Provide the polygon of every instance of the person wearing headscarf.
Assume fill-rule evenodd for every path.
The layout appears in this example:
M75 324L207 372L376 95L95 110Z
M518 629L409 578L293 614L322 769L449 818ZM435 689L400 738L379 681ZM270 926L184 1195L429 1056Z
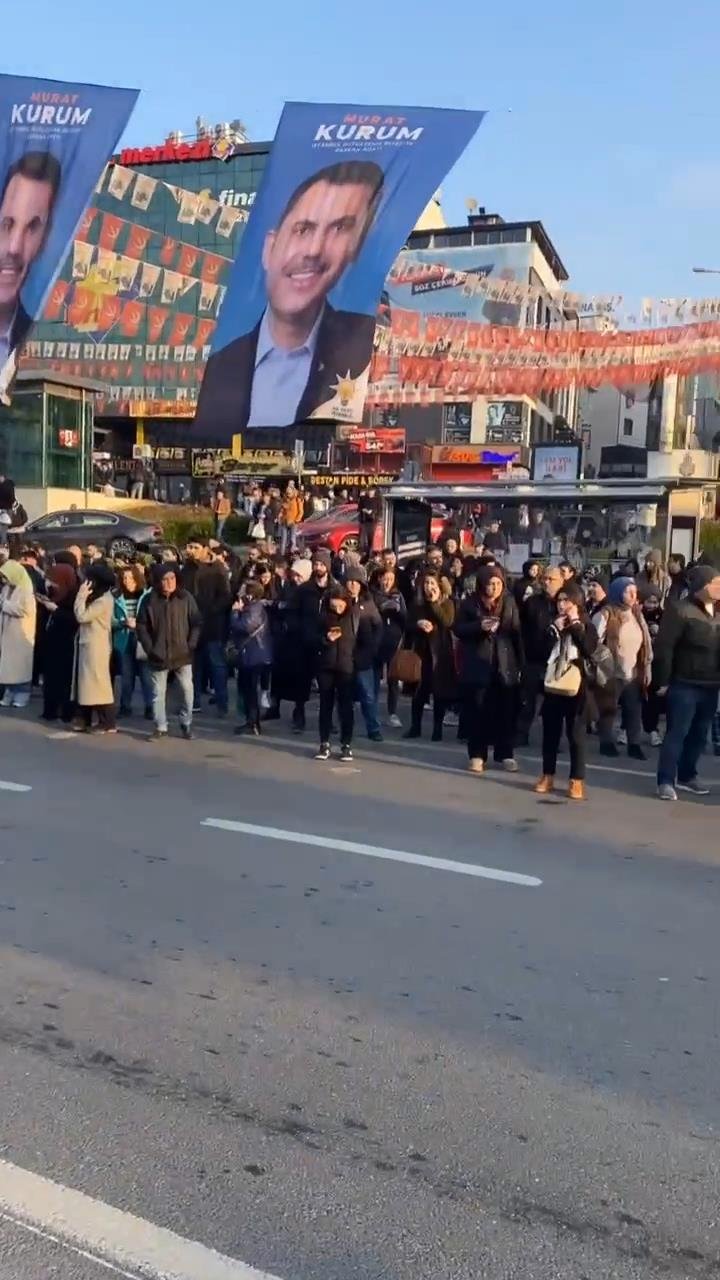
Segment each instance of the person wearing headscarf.
M31 691L36 625L36 602L31 580L24 567L17 560L8 560L0 566L0 685L4 686L5 691L0 705L5 708L11 707L20 709L28 706Z
M598 643L597 634L587 616L582 591L577 583L570 581L561 586L554 598L555 616L549 631L551 647L546 669L542 718L542 774L534 789L537 794L546 795L554 790L556 768L561 736L564 728L569 745L570 757L569 799L577 801L585 799L586 709L587 679L583 662L594 653Z
M60 718L65 723L71 723L75 713L72 693L75 641L78 625L75 617L74 606L79 583L79 579L72 556L68 554L67 559L51 566L47 572L47 594L42 603L48 615L46 628L43 671L43 704L42 719L53 722Z
M490 744L494 749L494 760L507 771L516 772L518 767L514 757L514 742L523 654L518 606L506 587L503 569L495 565L482 567L478 570L475 592L460 603L454 629L459 645L458 664L463 706L463 726L467 734L470 772L478 774L484 773Z
M76 639L76 658L73 689L73 695L78 705L79 720L74 727L79 731L91 732L93 727L93 713L97 713L97 730L102 733L116 733L115 710L110 666L112 641L113 596L112 591L116 581L113 569L105 561L97 561L88 566L85 580L78 589L74 606L75 617L79 627Z
M598 639L606 645L614 658L615 676L604 687L595 691L599 714L600 755L617 757L620 753L613 737L616 712L621 709L630 758L641 760L646 758L641 745L642 705L651 681L652 643L647 624L638 603L638 589L632 578L618 576L609 583L608 601L592 620Z
M456 697L457 687L453 650L452 628L455 617L455 605L449 595L444 597L439 577L435 573L427 572L420 578L420 597L408 609L406 633L412 648L421 660L420 680L415 690L411 705L411 725L402 737L414 740L421 737L424 709L432 694L433 723L432 741L442 741L445 712Z

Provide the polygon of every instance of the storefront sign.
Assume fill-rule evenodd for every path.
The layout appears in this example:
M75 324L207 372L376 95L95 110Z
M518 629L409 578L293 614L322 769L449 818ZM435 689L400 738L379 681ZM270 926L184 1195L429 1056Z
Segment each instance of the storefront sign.
M303 477L303 483L319 488L347 489L377 487L389 485L397 479L397 474L382 473L377 475L370 473L341 473L339 474L311 474Z
M205 138L192 143L174 143L167 141L160 146L155 146L136 148L124 148L120 153L119 162L122 166L145 165L206 160L212 158L213 139Z
M283 451L270 449L248 449L237 455L233 455L229 450L217 448L192 449L192 475L197 478L207 478L220 475L226 476L240 472L259 475L267 474L271 471L292 474L296 469L294 456Z
M354 451L364 453L397 453L404 454L406 445L406 434L404 428L378 428L338 425L336 440L347 445Z
M579 478L581 469L581 457L582 447L578 445L563 445L550 444L534 446L532 453L532 461L531 474L534 481L550 480L563 481L575 480Z
M471 445L462 446L454 445L434 446L432 450L432 462L434 466L476 466L480 465L491 466L503 466L514 462L519 456L519 450L510 448L503 450L488 450L483 444Z

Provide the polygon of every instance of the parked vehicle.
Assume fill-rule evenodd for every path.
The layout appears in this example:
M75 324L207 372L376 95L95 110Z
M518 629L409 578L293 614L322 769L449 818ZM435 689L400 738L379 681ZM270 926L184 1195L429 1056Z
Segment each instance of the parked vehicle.
M111 556L132 554L136 550L154 549L163 544L163 530L156 522L142 521L119 512L100 510L73 509L53 512L29 522L25 528L25 540L39 543L49 551L59 550L73 543L81 547L95 544Z
M356 502L339 506L322 515L316 515L299 525L297 530L298 546L314 551L318 547L328 548L336 555L341 549L355 551L359 544L359 526ZM451 527L452 521L450 514L434 510L431 523L431 534L433 541L440 540L446 528Z

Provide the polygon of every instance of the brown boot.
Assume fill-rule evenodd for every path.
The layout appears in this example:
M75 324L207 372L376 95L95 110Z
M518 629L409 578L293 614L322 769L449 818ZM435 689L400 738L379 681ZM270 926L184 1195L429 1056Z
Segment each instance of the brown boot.
M584 781L573 779L569 779L568 796L570 800L582 801L586 798Z
M543 774L534 787L534 791L538 794L550 794L554 789L554 776L552 775Z

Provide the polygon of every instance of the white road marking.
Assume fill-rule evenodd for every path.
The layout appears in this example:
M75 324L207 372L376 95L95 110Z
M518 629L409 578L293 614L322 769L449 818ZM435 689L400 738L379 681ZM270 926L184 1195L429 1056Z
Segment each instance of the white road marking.
M158 1226L0 1159L0 1216L59 1243L68 1245L85 1256L132 1280L279 1280L272 1276Z
M127 1280L140 1280L139 1275L124 1270L88 1251L61 1239L59 1237L6 1213L0 1212L0 1221L6 1221L19 1229L60 1247L99 1266L116 1275L120 1275Z
M403 863L529 887L540 887L542 880L533 876L451 860L358 843L337 838L286 830L225 819L209 818L202 822L203 826L292 843L337 850L344 852Z
M3 790L11 792L23 793L30 792L33 788L29 785L16 783L11 781L4 781L0 780L0 790Z

